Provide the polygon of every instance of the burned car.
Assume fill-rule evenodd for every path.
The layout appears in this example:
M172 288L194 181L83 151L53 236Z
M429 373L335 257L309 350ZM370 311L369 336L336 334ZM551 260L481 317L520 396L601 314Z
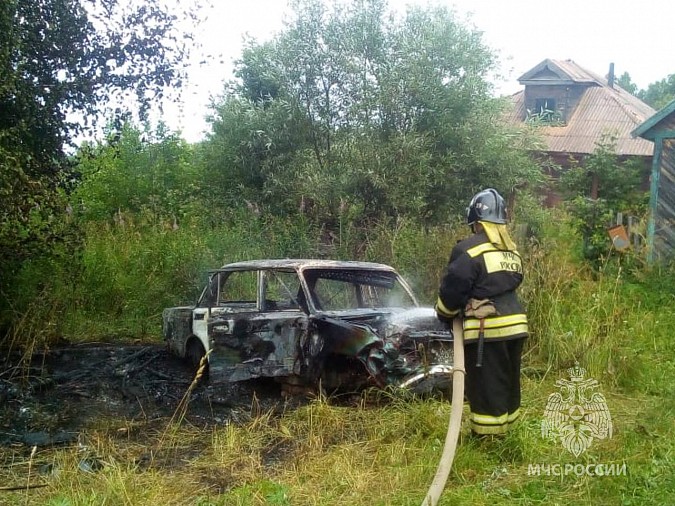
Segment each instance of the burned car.
M404 279L391 266L368 262L286 259L249 261L228 264L210 274L208 283L195 306L164 309L163 332L169 351L188 360L195 366L206 356L210 381L234 382L263 377L275 378L288 385L312 387L320 386L327 390L351 390L371 386L401 385L419 392L449 388L452 366L452 334L436 317L433 308L422 308Z

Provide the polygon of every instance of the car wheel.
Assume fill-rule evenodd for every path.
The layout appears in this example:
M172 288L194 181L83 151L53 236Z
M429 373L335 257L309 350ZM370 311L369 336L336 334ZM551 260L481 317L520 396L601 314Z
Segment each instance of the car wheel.
M196 339L191 339L187 345L186 354L186 358L191 368L195 374L199 371L200 364L202 359L206 354L202 343ZM199 380L208 378L208 362L205 368L202 372L202 376Z

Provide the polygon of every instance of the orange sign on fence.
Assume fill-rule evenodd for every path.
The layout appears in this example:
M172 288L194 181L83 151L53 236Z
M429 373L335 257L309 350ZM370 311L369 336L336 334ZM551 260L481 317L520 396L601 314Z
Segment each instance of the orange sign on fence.
M617 225L608 229L608 233L613 245L614 249L621 251L630 248L630 242L625 227L622 225Z

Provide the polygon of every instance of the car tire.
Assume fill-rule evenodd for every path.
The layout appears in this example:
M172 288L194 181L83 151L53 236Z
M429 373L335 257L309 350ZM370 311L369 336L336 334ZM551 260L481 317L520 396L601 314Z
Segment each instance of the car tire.
M193 373L197 374L202 360L206 353L202 344L198 339L191 339L188 343L186 350L186 359ZM199 381L208 379L208 362L207 364Z

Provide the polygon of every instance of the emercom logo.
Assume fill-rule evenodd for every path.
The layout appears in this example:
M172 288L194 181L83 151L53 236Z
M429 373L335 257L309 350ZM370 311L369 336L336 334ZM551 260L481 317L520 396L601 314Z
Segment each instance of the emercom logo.
M556 386L560 387L560 391L549 395L541 425L542 438L555 440L559 439L564 448L577 457L591 446L594 439L612 438L612 422L609 410L604 395L595 391L600 384L593 378L585 379L586 371L577 364L572 368L568 369L570 380L561 379L556 382Z

